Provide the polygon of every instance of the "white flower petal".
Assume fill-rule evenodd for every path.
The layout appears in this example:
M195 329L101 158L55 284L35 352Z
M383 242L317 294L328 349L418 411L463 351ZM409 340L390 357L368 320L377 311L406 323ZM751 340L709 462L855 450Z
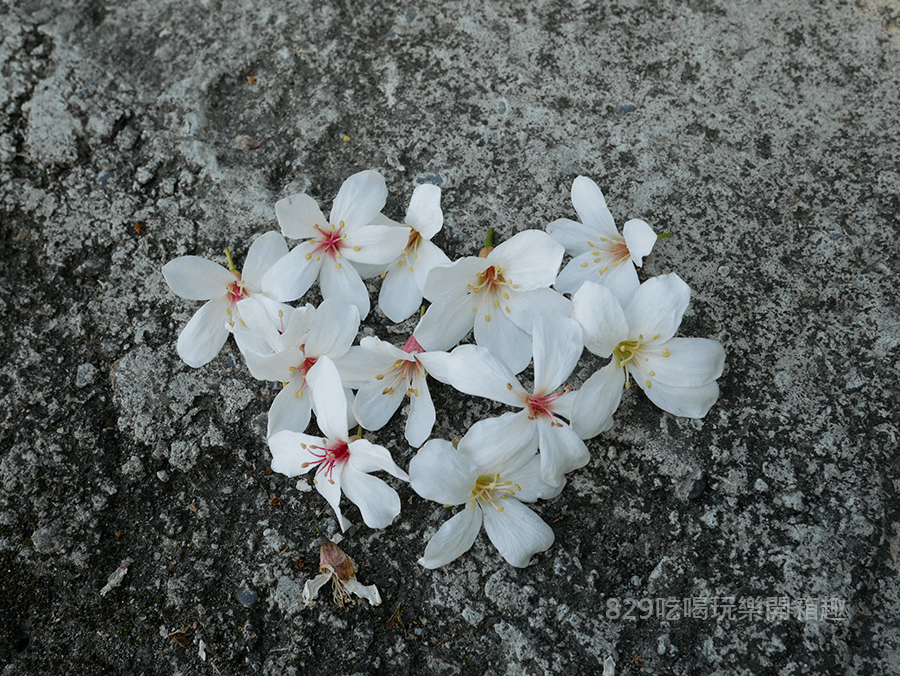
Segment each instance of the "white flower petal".
M430 540L423 556L418 562L425 568L434 569L451 562L469 550L473 544L481 528L482 522L482 509L474 504L468 504L465 508L443 524Z
M564 254L564 247L542 230L526 230L515 235L492 250L487 257L489 264L502 267L504 276L507 281L518 284L523 291L550 286L554 283Z
M370 302L367 288L356 271L350 263L345 260L341 263L335 263L329 259L323 262L319 280L323 298L339 298L356 307L362 320L366 317L370 309Z
M644 367L645 372L653 370L654 374L651 378L654 387L659 383L679 387L694 387L707 384L720 377L724 368L725 352L721 344L713 340L701 338L674 338L658 346L658 349L667 349L670 356L664 357L656 351L646 355L648 359Z
M638 267L642 266L643 258L650 254L658 238L656 234L649 225L645 221L638 219L633 219L626 222L623 228L623 233L633 264Z
M370 359L386 365L391 365L399 360L412 361L412 355L395 346L374 336L366 336L361 339L360 346L366 353Z
M675 335L689 303L690 291L688 285L676 274L670 273L652 278L643 283L635 293L624 312L632 340L643 334L645 340L651 340L656 335L662 343Z
M265 354L271 351L271 346L267 340L243 327L236 322L233 326L230 323L228 326L242 355L253 354Z
M573 318L582 326L584 346L592 353L601 357L611 357L614 348L622 341L632 338L623 310L609 289L593 282L586 282L573 297Z
M437 379L450 385L459 391L476 396L483 397L517 407L523 407L522 387L508 367L486 348L473 345L459 345L452 353L428 352L417 355L427 372Z
M552 486L561 486L565 481L565 474L586 465L590 459L590 454L584 443L576 433L568 424L560 423L551 426L549 418L543 417L537 418L539 437L539 455L541 459L541 476L546 483Z
M332 573L330 572L320 574L313 579L306 581L302 594L302 597L306 606L310 606L314 605L314 600L317 598L319 590L332 579Z
M656 406L674 415L691 418L703 418L718 399L719 393L718 384L714 381L707 384L691 387L681 387L657 383L653 383L652 387L648 388L638 380L638 385L642 388L647 396Z
M284 238L281 234L275 231L270 231L257 238L250 247L242 269L242 280L254 291L260 291L264 274L279 260L288 254L288 248Z
M349 464L360 472L369 473L375 471L385 471L395 477L404 481L409 481L408 474L395 464L390 454L384 447L374 444L364 439L356 439L349 444L350 455Z
M573 205L583 223L608 239L618 237L618 232L613 218L608 208L602 192L595 182L585 176L579 176L574 180L571 193Z
M555 538L553 531L542 519L530 509L515 499L502 500L502 512L489 505L482 506L484 525L489 538L506 561L515 567L524 568L530 564L534 554L545 551L551 547Z
M381 288L379 296L379 307L390 320L398 323L409 317L421 307L423 298L422 293L416 281L415 273L407 264L406 257L401 257L399 261L400 265L394 263L389 267Z
M360 315L356 306L349 304L339 297L331 297L324 300L317 309L306 338L305 347L306 356L315 357L326 355L333 359L340 357L346 354L358 332L360 320Z
M436 414L433 402L428 387L426 377L416 372L413 383L414 391L410 399L410 409L405 430L405 436L409 444L415 448L419 447L427 440L431 433L436 419Z
M357 262L353 262L353 266L361 278L364 280L376 277L380 277L388 268L389 264L368 264Z
M395 360L388 360L374 356L359 346L353 346L341 357L333 359L341 377L344 386L356 389L363 387L371 381L379 374L388 372ZM363 341L368 340L364 337Z
M528 332L518 327L503 310L483 303L479 308L474 324L474 335L478 345L487 348L495 355L514 373L519 373L527 367L532 357L532 339ZM491 312L485 312L486 307Z
M443 215L440 205L441 189L437 186L429 184L423 184L416 187L414 191L406 214L405 223L419 232L425 240L429 240L441 229L443 222Z
M572 406L576 394L575 390L567 392L553 403L553 411L555 415L570 419Z
M602 275L592 275L591 279L600 283L610 289L616 299L623 308L627 306L640 286L639 279L635 268L628 260L615 265L608 266Z
M484 419L476 422L459 442L459 452L472 460L481 474L505 474L527 462L536 453L538 439L537 426L534 420L529 419L526 410L514 413L508 412L499 417Z
M355 417L364 429L373 431L381 429L390 419L401 405L406 394L406 383L397 383L393 381L389 381L387 376L384 380L374 380L364 385L358 390L353 407Z
M306 378L311 391L317 416L317 424L328 439L348 441L347 413L347 403L342 384L336 366L327 356L321 356L309 371Z
M584 282L588 281L601 282L597 270L603 267L602 263L593 263L595 257L592 252L588 251L577 256L569 261L557 278L553 286L560 293L566 293L573 294L579 290Z
M527 460L509 468L505 474L501 475L502 479L510 481L517 486L514 497L519 502L534 502L539 499L551 499L560 494L565 484L564 481L557 486L552 486L545 482L541 475L541 455L531 455Z
M341 485L344 493L350 501L357 505L360 510L364 523L371 528L384 528L390 525L399 513L401 508L399 496L396 491L380 479L355 469L351 463L343 468Z
M264 275L262 281L262 291L275 301L284 302L296 300L304 295L309 289L319 274L322 263L321 257L311 255L315 245L307 241L300 244L274 264ZM308 253L310 258L305 258Z
M347 260L364 264L386 266L403 252L409 239L410 230L406 227L395 227L379 225L369 225L355 230L349 233L345 243L350 247L341 251Z
M387 195L387 190L384 178L376 170L366 170L350 176L342 185L334 201L329 221L337 227L342 220L349 231L372 223L384 206Z
M553 393L568 378L578 361L583 351L582 332L579 324L574 320L556 315L545 315L534 323L533 332L534 370L534 393L542 395Z
M565 248L566 255L577 256L591 249L588 242L596 244L597 230L581 223L564 218L552 222L546 226L546 230L551 237Z
M417 285L423 296L428 274L434 269L438 267L445 267L451 265L451 261L441 249L431 242L426 240L422 240L416 249L410 261L414 269L414 273Z
M566 317L572 317L572 303L555 290L548 288L541 288L528 291L514 293L507 301L510 312L507 316L521 329L530 335L534 322L546 314L556 314Z
M281 343L283 347L299 346L305 344L306 336L316 312L315 308L311 304L307 304L303 307L299 308L292 308L291 310L283 309L283 317L279 318L283 323L284 327L281 339ZM282 304L278 304L283 308L287 307Z
M280 305L262 296L247 298L238 302L235 307L236 316L243 321L236 324L234 328L235 332L241 329L260 337L268 344L269 348L263 354L273 351L278 351L276 347L282 345L281 334L272 316L271 310ZM281 305L286 309L290 306Z
M330 479L323 473L318 475L314 478L313 482L317 490L326 500L335 512L342 531L346 531L351 525L350 521L344 517L340 508L341 486L344 464L335 465Z
M414 491L423 498L447 505L456 505L464 503L470 496L478 476L478 468L472 460L455 449L451 443L442 439L431 439L424 444L410 462L409 469L410 484Z
M443 296L449 294L453 296L469 295L467 285L477 283L477 276L492 265L486 258L472 257L465 257L454 262L448 266L437 267L429 272L424 289L424 297L434 303ZM475 306L477 302L471 301L470 308Z
M378 606L382 602L379 591L375 585L371 585L365 586L358 582L357 578L352 578L343 583L345 588L350 592L360 598L364 598L373 606Z
M308 195L300 193L278 201L275 206L276 216L284 236L294 239L306 239L318 237L318 232L314 226L325 227L328 222L314 199Z
M280 352L267 354L251 353L244 356L252 376L259 380L286 382L293 379L294 374L290 369L302 364L305 358L298 346Z
M572 427L581 439L589 439L611 428L613 423L613 416L620 403L625 382L624 369L618 367L612 362L593 374L576 394L572 403L570 419Z
M196 368L209 363L220 351L228 337L229 333L226 322L229 303L225 297L219 297L208 301L196 312L180 334L177 343L177 351L182 360L190 366Z
M414 334L420 345L428 352L449 350L458 344L461 339L472 329L475 319L475 314L472 310L473 302L470 295L458 292L454 295L448 294L435 301L428 309L416 327Z
M309 425L311 414L311 399L309 390L297 396L300 391L298 383L291 383L282 389L273 401L268 412L267 435L270 438L278 433L286 430L300 433L305 432Z
M183 256L170 261L164 265L162 271L168 285L176 295L191 300L208 300L221 296L225 296L227 292L227 286L238 280L235 276L224 268L210 260L197 256Z
M292 477L307 473L313 467L312 462L316 461L316 457L310 452L309 447L317 445L320 441L315 437L291 431L282 431L272 436L268 441L273 458L271 465L272 471Z

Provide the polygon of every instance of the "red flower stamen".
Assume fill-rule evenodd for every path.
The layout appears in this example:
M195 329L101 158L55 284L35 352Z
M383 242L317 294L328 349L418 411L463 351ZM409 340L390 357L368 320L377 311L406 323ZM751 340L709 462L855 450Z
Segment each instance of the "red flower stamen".
M311 455L318 459L304 463L300 466L304 468L318 465L316 476L322 473L326 475L329 482L334 483L332 476L334 468L337 465L347 461L350 457L349 444L343 441L337 440L333 446L311 446L307 447Z
M311 253L314 255L319 255L324 252L334 260L336 260L341 257L340 250L349 247L344 241L345 235L341 234L344 227L343 222L337 227L332 225L330 231L325 231L317 225L314 227L320 232L320 237L315 240L316 245Z
M553 403L565 394L565 391L553 394L546 395L528 394L524 394L525 405L529 412L529 418L532 419L542 416L555 420L555 416L553 412Z

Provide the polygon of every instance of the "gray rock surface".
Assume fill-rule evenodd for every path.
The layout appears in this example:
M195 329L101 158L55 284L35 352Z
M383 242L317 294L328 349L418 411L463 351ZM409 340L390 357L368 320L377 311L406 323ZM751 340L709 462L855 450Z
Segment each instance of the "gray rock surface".
M900 352L900 137L900 9L895 0L686 0L341 2L8 0L0 6L0 285L0 674L599 674L610 655L619 674L900 674L900 461L898 457ZM264 417L276 389L251 379L233 343L203 369L191 370L175 353L176 336L198 306L169 292L160 270L173 257L194 253L223 263L226 245L241 259L257 234L276 228L274 203L304 190L326 207L346 176L367 167L383 172L391 189L386 213L400 219L416 184L440 184L446 227L435 240L453 258L478 252L488 226L502 239L574 213L568 191L577 174L599 183L618 222L638 217L675 236L660 242L644 266L646 276L676 271L694 292L681 334L720 339L728 353L720 401L699 423L663 414L634 389L625 397L613 429L589 443L593 458L554 500L535 507L556 534L556 544L524 571L506 565L483 535L467 555L435 572L415 563L447 512L398 483L404 512L385 532L354 526L340 546L360 565L359 581L379 587L384 604L301 608L296 595L317 567L319 544L338 527L325 501L292 479L270 473ZM459 437L474 420L505 410L434 384L438 437ZM411 457L399 422L367 436L391 448L402 467ZM398 341L413 323L396 326L374 311L363 331ZM126 557L134 560L120 586L100 597L106 579ZM600 363L588 354L569 382L577 388ZM827 617L805 603L834 602Z

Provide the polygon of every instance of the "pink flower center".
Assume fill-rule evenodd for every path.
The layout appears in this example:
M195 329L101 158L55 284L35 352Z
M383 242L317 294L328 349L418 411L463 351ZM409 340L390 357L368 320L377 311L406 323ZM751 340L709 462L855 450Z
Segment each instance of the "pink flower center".
M307 358L297 366L292 366L289 370L293 373L298 374L302 379L302 383L300 389L297 394L298 396L307 389L306 377L310 369L314 366L318 359L316 358L310 357Z
M614 268L620 264L630 260L631 255L624 238L620 237L609 239L601 236L599 244L595 244L589 241L587 243L590 248L594 249L591 253L594 257L593 263L602 265L598 271L601 276L608 270L611 265ZM583 263L581 267L586 267L590 263Z
M318 256L324 253L331 257L335 261L342 256L339 251L349 247L343 240L347 237L342 232L344 228L344 223L342 220L337 228L331 224L331 229L326 231L316 225L315 228L321 234L315 241L316 245L311 253Z
M417 341L414 336L410 336L410 337L405 344L402 349L405 352L411 354L416 354L425 351L423 347Z
M546 395L528 394L524 394L525 406L529 412L529 418L532 419L543 416L555 421L555 416L553 412L553 403L565 394L565 392Z
M308 446L307 449L316 460L303 463L300 467L318 466L316 477L320 474L325 474L329 482L334 483L332 476L334 468L337 465L345 462L350 458L349 443L339 440L337 440L328 445L327 441L323 439L323 446Z
M249 295L245 289L239 273L233 272L236 278L236 281L229 283L226 287L227 298L231 308L234 308L239 301L249 297Z

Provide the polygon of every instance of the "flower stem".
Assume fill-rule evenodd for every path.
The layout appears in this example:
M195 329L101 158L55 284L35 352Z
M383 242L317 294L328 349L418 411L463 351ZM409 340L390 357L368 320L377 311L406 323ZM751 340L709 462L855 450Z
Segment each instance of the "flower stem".
M662 233L658 235L657 240L659 240L673 236L673 232L669 232L667 233Z
M494 237L494 228L490 226L487 236L486 240L485 247L493 247Z
M227 260L228 264L228 268L230 272L237 272L237 269L234 263L230 250L227 246L224 250Z

